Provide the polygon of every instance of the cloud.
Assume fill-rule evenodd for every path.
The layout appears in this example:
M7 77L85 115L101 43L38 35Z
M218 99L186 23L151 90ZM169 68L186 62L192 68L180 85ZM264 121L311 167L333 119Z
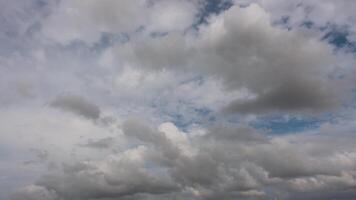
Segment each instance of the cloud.
M320 41L307 36L297 31L284 30L271 25L270 15L257 4L252 4L243 8L236 5L219 15L211 17L206 25L201 25L196 33L182 35L176 33L161 37L138 39L119 46L115 48L120 58L120 63L126 63L146 69L167 69L189 71L200 73L222 80L227 89L233 90L245 88L257 98L253 100L247 99L240 107L238 103L234 103L228 108L232 112L249 112L277 110L285 111L306 110L322 110L335 106L339 101L339 97L327 76L333 61L329 47Z
M36 187L42 193L50 193L64 200L69 199L127 199L145 199L149 197L167 199L175 198L208 199L247 199L252 198L261 199L282 198L287 200L300 199L324 199L316 196L321 193L328 192L327 198L334 195L352 199L353 193L347 192L347 188L354 186L356 181L353 175L356 169L356 153L353 148L354 140L353 135L346 132L338 133L333 131L333 127L325 126L320 134L305 134L267 137L252 128L245 125L241 126L223 124L205 130L205 134L201 135L181 132L172 123L165 123L156 129L143 120L131 119L123 123L123 132L129 144L136 144L116 152L110 153L101 159L86 161L85 160L63 165L61 170L49 173L36 182ZM38 193L26 187L17 192L13 197L20 197L28 195L30 199Z
M175 186L163 177L153 176L140 166L140 160L137 160L144 149L138 148L126 152L121 156L114 158L106 164L104 163L105 170L93 163L81 164L73 170L75 171L67 170L60 174L44 176L39 182L40 185L44 185L48 188L53 188L59 196L65 199L89 199L112 198L119 198L136 194L141 193L159 194L174 191Z
M104 138L96 140L89 139L87 143L83 145L82 146L90 148L105 149L110 148L114 143L114 138L110 137L106 137L108 138Z
M213 127L211 129L204 137L211 139L220 141L224 141L236 143L241 142L247 143L252 142L263 143L268 141L264 136L259 133L254 129L247 125L242 125L235 127L228 125L221 124Z
M0 199L9 199L8 194L13 193L12 200L162 200L273 199L290 200L355 199L356 171L354 88L354 54L336 47L321 38L332 29L345 32L348 41L354 41L355 24L354 1L305 1L293 2L273 0L235 0L230 8L230 1L172 0L60 0L46 1L30 0L25 2L0 0L0 25L4 28L0 32L0 170ZM289 119L287 123L274 123L277 118ZM288 124L292 126L293 134L286 131Z
M100 116L100 108L96 105L89 102L87 100L80 96L74 95L67 95L63 96L59 96L51 102L48 104L52 107L64 110L65 111L71 112L75 114L80 115L86 118L94 120L98 119Z
M329 109L333 107L338 104L338 98L334 96L332 89L334 88L322 88L326 86L320 83L312 83L314 82L306 83L289 81L289 82L260 95L254 99L250 100L239 100L232 102L226 107L223 109L228 113L261 113L271 111L294 111L298 112L309 111L321 111L325 109Z
M32 200L57 200L59 199L55 192L56 191L51 191L43 187L36 185L30 185L26 187L21 189L15 194L12 197L13 200L25 200L23 199Z
M58 7L43 21L43 32L46 37L62 44L68 44L73 41L79 40L91 44L99 42L103 33L116 34L127 33L131 33L143 27L147 29L151 32L181 31L187 28L194 22L194 18L198 11L198 5L197 1L182 0L178 1L170 0L166 1L158 0L154 1L142 0L124 0L120 1L110 0L99 1L91 0L84 2L76 0L72 1L65 0L60 2Z
M145 144L152 145L158 150L161 152L158 159L163 161L161 162L168 162L171 164L172 160L173 160L179 156L180 152L179 148L167 137L166 136L164 132L158 131L151 128L151 127L137 119L132 119L134 120L129 120L124 123L123 126L123 131L126 136L136 139L144 143Z
M353 2L346 0L342 0L337 2L330 0L323 1L322 3L317 0L303 0L296 2L286 2L282 0L236 0L235 3L239 4L243 4L256 3L270 12L273 17L274 21L280 20L283 16L288 18L287 24L291 27L295 28L307 22L311 23L314 28L318 29L321 27L328 27L324 31L329 31L329 25L334 25L336 24L349 27L350 31L350 36L349 34L348 39L355 41L355 35L356 31L354 25L356 21L356 16L352 10Z

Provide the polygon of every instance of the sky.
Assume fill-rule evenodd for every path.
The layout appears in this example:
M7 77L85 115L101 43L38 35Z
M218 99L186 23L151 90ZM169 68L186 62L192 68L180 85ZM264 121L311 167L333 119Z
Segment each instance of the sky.
M0 0L0 200L244 200L352 200L356 197L356 2L351 0L111 0Z

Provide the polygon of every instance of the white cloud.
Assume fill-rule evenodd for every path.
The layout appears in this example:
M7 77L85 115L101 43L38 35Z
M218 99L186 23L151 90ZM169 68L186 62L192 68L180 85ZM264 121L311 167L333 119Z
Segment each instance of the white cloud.
M177 1L169 0L160 0L155 2L150 11L150 13L148 25L148 29L154 32L165 32L178 31L182 31L188 28L195 22L195 18L198 12L198 5L197 1L191 1L181 0Z

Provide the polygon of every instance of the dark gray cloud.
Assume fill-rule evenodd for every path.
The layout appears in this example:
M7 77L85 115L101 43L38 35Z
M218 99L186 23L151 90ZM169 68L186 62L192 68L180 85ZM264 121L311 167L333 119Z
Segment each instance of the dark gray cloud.
M64 96L59 96L51 102L50 103L49 105L55 108L58 108L84 117L90 119L95 120L99 118L100 116L100 109L97 105L93 104L82 97L77 95L62 95Z
M296 112L311 111L321 111L326 109L330 109L339 104L340 100L336 94L332 87L326 88L322 88L325 86L319 83L287 81L288 82L283 83L278 87L272 89L258 96L252 100L238 100L229 104L229 105L223 109L228 113L262 113L272 111L292 111Z

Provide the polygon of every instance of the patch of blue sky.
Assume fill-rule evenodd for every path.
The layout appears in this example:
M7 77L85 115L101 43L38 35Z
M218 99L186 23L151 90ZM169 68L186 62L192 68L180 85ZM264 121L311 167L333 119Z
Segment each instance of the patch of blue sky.
M151 106L154 108L158 108L157 113L163 121L168 121L174 123L180 130L187 131L192 125L199 124L203 124L215 122L216 118L215 114L210 108L202 106L198 106L186 101L180 100L176 102L169 102L162 100L158 102L154 102Z
M190 126L191 125L197 122L193 119L184 117L182 114L172 114L171 116L170 114L171 120L171 122L181 130L186 131Z
M304 27L310 29L314 27L315 27L315 25L312 21L308 20L307 21L303 21L300 25L302 27Z
M325 33L322 38L321 40L325 41L334 46L336 50L344 50L347 52L352 52L352 53L356 52L356 41L351 41L349 38L350 33L347 26L344 26L327 23L325 26L316 26L314 22L310 20L306 20L302 22L301 22L299 26L302 27L309 29L314 29ZM290 23L290 16L286 15L273 22L273 25L282 28L290 30L293 28Z
M213 112L209 108L203 107L186 106L188 107L184 108L188 114L178 113L170 114L171 122L175 124L178 128L184 131L187 131L192 125L199 124L213 123L216 119Z
M288 15L284 16L283 16L277 20L273 21L272 24L274 26L284 29L291 30L292 28L291 24L290 23L290 16L286 16Z
M319 128L323 123L330 122L332 121L333 117L329 115L323 115L322 117L300 116L283 116L276 115L274 116L265 116L259 117L249 124L256 129L265 130L269 134L283 134L296 133Z
M129 34L123 33L116 34L103 32L101 35L100 40L96 43L94 44L93 48L97 50L103 50L118 43L125 43L129 41L130 39L130 38Z
M197 27L198 26L201 24L207 23L207 19L208 19L210 15L214 14L216 15L220 13L225 10L229 9L233 4L232 0L206 0L202 8L197 17L197 20L193 27Z
M348 52L356 52L356 42L354 41L350 41L348 36L350 35L349 31L346 27L334 26L330 27L332 28L326 28L326 33L323 37L322 40L324 40L333 45L334 47L335 45L336 50L342 49Z

